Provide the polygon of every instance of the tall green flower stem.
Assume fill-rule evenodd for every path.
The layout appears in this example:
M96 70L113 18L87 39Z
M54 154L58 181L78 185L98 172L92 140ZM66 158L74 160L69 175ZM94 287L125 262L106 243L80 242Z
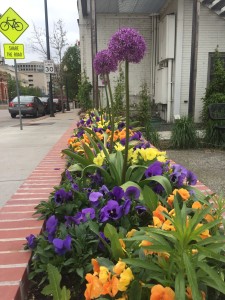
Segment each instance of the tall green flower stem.
M129 129L130 113L129 88L129 63L126 59L125 64L125 85L126 103L126 137L125 146L124 159L122 175L122 180L123 184L125 182L125 178L127 167L128 156L129 138Z
M107 107L108 117L111 124L111 114L109 100L107 88L107 84L106 86L105 81L106 83L105 79L104 77L104 83L106 95L107 105Z
M111 123L110 121L111 125L111 135L110 144L110 148L109 152L112 153L113 145L114 129L115 116L114 112L114 108L113 97L111 87L109 76L109 74L107 74L107 83L109 91L110 100L111 108Z

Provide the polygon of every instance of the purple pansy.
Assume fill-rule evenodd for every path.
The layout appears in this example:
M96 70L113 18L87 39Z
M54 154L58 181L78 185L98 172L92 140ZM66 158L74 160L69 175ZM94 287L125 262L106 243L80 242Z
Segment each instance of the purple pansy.
M105 206L100 210L100 222L106 222L111 219L112 220L118 220L122 215L122 208L118 203L118 202L113 200L109 200Z
M95 210L92 208L84 208L83 210L82 208L82 212L81 210L84 220L83 222L86 222L88 219L89 217L92 221L95 217Z
M172 173L170 174L170 178L173 183L179 188L182 187L183 184L188 172L186 168L178 164L174 164L172 167Z
M104 195L108 194L109 192L109 190L106 185L102 185L102 186L99 191L101 193Z
M36 237L32 234L30 234L30 235L26 237L28 247L31 249L34 249L36 246Z
M144 214L147 210L147 208L145 206L139 205L135 207L136 210L138 215L140 216Z
M162 175L163 171L163 163L158 161L157 161L153 163L147 168L147 170L145 171L145 175L147 178L150 177L160 175Z
M50 216L46 222L46 230L48 234L48 240L51 242L53 240L55 233L57 229L58 221L56 217L54 216L56 215L52 215L51 218Z
M140 191L137 187L131 186L127 188L124 197L125 195L125 199L134 200L138 200L140 196Z
M71 250L71 238L68 234L64 240L57 238L56 238L51 242L53 243L55 252L60 255L64 255L66 252Z
M94 60L94 67L96 74L100 75L108 74L111 72L115 72L117 69L117 58L116 60L112 53L112 52L107 49L108 50L103 50L98 52L95 57Z
M115 56L119 61L126 61L134 63L139 63L144 56L146 49L146 44L144 39L142 35L139 34L139 32L132 28L122 28L113 35L110 40L108 48Z
M55 192L54 199L55 203L59 205L62 204L62 203L72 199L72 193L71 191L67 192L66 193L65 189L59 189L59 190Z
M131 200L127 199L127 201L126 199L123 205L122 204L122 209L123 215L127 215L129 213L131 206Z
M118 201L122 199L124 195L124 191L121 187L117 186L115 186L110 193L110 195L114 200Z
M190 185L196 185L197 181L197 176L192 172L188 170L187 173L187 183Z
M99 192L92 192L91 194L90 192L89 199L89 200L93 206L98 206L99 202L100 202L100 198L103 197L103 194Z

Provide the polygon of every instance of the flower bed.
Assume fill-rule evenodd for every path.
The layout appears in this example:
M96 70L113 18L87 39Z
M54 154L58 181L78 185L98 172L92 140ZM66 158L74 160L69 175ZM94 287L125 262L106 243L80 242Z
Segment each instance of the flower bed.
M126 121L114 115L108 73L115 68L114 64L107 65L110 57L118 50L117 56L112 56L117 60L125 60L126 68L126 103L129 108L129 91L128 72L129 62L139 62L145 51L143 40L134 29L123 29L113 37L108 51L113 51L110 55L106 52L100 53L100 61L96 59L97 71L105 77L109 91L111 106L107 106L106 112L92 111L78 123L73 136L69 139L68 146L63 152L68 158L68 167L62 177L62 182L50 196L49 201L43 201L37 207L37 212L45 222L42 234L38 236L31 235L27 238L28 246L33 252L30 279L39 283L40 289L44 295L53 295L53 299L121 299L149 300L164 299L221 299L225 293L224 276L224 245L225 240L222 214L224 210L224 200L212 195L207 197L194 187L198 179L193 173L182 166L171 162L163 151L157 149L144 139L141 132L129 123L129 109L126 109ZM119 51L123 45L128 45L123 52Z

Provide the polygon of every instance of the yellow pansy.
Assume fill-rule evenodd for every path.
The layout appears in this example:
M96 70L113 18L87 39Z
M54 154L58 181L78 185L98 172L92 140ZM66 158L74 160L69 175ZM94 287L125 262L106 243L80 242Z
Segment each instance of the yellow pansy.
M123 144L117 143L116 144L114 147L116 151L123 151L125 148L125 146L121 145Z
M99 279L102 284L106 283L109 278L110 273L108 269L109 268L103 267L105 266L100 266L99 277Z
M118 286L118 290L121 291L126 291L130 283L134 278L133 274L130 268L128 268L124 270L120 275L119 283Z

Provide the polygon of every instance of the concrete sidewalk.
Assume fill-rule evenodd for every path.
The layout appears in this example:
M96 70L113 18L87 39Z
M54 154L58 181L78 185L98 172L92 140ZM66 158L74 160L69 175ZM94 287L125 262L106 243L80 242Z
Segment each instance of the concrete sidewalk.
M41 118L28 120L24 123L23 130L20 130L19 121L18 119L18 125L10 127L4 128L0 131L0 162L1 166L0 179L0 206L3 206L17 190L23 182L31 173L42 160L53 146L66 131L71 127L71 134L76 125L76 123L79 119L78 114L79 109L75 109L64 113L59 112L53 117L46 116Z

